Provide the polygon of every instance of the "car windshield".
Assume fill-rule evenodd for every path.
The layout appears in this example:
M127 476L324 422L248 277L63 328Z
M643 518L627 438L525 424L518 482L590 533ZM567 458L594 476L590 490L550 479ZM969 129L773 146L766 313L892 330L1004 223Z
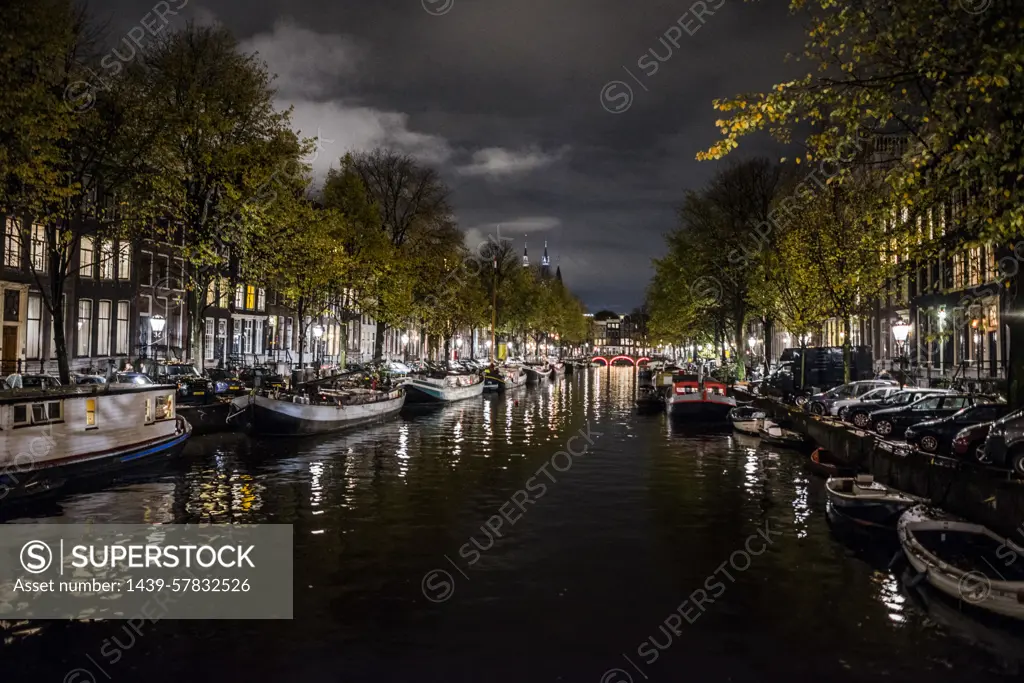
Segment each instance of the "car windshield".
M114 380L118 383L126 383L143 385L144 384L155 384L148 376L140 374L117 374Z
M174 365L170 366L166 366L166 374L170 376L197 376L198 372L194 367L186 365Z

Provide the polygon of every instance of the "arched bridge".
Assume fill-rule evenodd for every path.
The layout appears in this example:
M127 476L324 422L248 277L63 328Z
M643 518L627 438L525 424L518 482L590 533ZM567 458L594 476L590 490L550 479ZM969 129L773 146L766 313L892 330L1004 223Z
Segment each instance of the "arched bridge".
M596 356L591 359L591 362L603 362L605 366L609 366L620 360L627 361L635 367L650 360L650 358L646 356L642 356L638 357L629 355L619 355L608 358L601 356Z

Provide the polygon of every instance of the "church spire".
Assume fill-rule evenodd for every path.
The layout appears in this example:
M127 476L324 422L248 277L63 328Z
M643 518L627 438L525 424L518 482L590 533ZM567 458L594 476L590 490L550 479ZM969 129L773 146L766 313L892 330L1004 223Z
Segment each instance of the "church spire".
M523 267L529 267L529 262L526 242L524 240L524 250L523 254L522 263Z
M548 245L546 240L544 243L544 249L541 266L545 267L549 267Z

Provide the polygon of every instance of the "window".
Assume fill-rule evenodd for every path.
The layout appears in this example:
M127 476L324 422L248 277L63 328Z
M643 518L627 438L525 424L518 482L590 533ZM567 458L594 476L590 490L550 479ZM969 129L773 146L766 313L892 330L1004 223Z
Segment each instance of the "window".
M256 306L255 286L247 286L246 289L246 294L245 307L250 310L254 310Z
M156 271L154 275L156 285L164 288L168 288L168 280L170 276L170 257L166 255L158 255L155 263Z
M81 357L85 357L91 355L92 318L92 301L87 299L80 299L77 324L78 328L77 355Z
M257 295L257 303L256 307L258 310L263 311L266 309L266 292L264 288L259 288Z
M258 354L263 354L264 338L264 320L257 320L255 323L255 327L254 352Z
M125 282L130 280L131 274L131 245L127 242L123 241L119 243L118 254L117 276L119 280Z
M175 416L174 409L174 394L168 394L155 399L155 421L173 420Z
M97 319L97 355L104 356L110 355L111 324L112 302L110 301L102 300L98 302Z
M36 224L32 226L31 241L31 262L33 270L38 273L45 273L47 268L47 247L46 230L45 226Z
M243 329L244 353L248 354L253 353L253 320L243 320Z
M115 346L115 354L120 355L127 355L129 352L129 301L118 301L117 306L116 339Z
M230 289L228 281L226 278L220 278L219 283L219 306L226 309L229 305L229 297Z
M95 256L93 240L89 237L82 237L80 241L80 277L90 278L94 277Z
M226 345L227 329L227 320L221 319L217 321L216 355L217 359L222 359L224 355L224 349Z
M86 429L93 429L97 428L97 398L86 398Z
M58 423L63 421L63 401L59 400L36 403L31 404L31 421L33 425L42 424ZM17 422L17 415L14 420Z
M214 305L216 300L216 281L211 281L208 285L207 289L206 304L210 306Z
M23 404L21 405L15 405L13 408L13 426L17 427L20 426L25 426L30 423L29 419L28 406Z
M37 359L41 358L42 323L42 298L38 295L30 294L28 298L28 309L26 355L26 359Z
M5 224L3 265L7 267L14 268L20 268L22 260L21 257L21 237L18 223L12 218L8 217Z
M938 408L943 397L934 397L926 399L920 401L913 406L911 410L918 411L934 410Z
M943 401L942 407L945 409L959 410L968 406L968 397L946 397Z
M140 275L140 284L151 285L153 281L153 254L144 250L141 254L141 261L140 266L141 270Z
M245 301L245 293L244 288L241 284L236 287L235 300L234 304L236 309L243 309Z
M293 327L293 321L291 317L286 318L285 331L284 348L289 351L293 350L292 349Z
M207 360L214 360L214 319L210 318L206 318L205 323L204 350L204 358Z
M115 268L113 242L109 241L100 242L100 246L99 253L100 255L99 268L100 279L113 280Z

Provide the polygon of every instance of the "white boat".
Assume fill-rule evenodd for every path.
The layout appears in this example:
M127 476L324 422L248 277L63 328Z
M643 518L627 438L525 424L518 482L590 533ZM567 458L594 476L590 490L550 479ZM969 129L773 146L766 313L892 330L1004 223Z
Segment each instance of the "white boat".
M326 433L383 420L398 413L404 405L407 395L401 387L387 391L380 391L357 387L341 391L325 390L312 396L277 392L254 393L237 397L232 402L232 413L226 418L229 424L246 426L250 431L270 435L300 435Z
M519 388L526 385L526 373L520 366L506 366L499 369L496 368L493 374L489 368L484 371L484 391L491 392L504 392Z
M763 422L766 417L766 413L756 408L748 406L738 406L729 411L729 418L735 431L752 436L758 436Z
M927 502L923 499L897 490L874 481L873 476L869 474L862 474L855 477L843 477L831 478L826 481L827 504L826 511L830 520L838 522L847 521L861 526L891 528L895 525L900 516L907 508Z
M949 596L990 612L1024 621L1024 548L980 525L970 523L924 505L909 508L900 518L897 529L901 545L911 565L934 588Z
M481 395L484 387L484 379L482 375L474 374L449 373L444 375L436 374L412 375L402 385L408 393L408 403L449 402L461 400Z
M9 500L54 489L75 477L117 470L128 464L173 456L180 452L191 433L191 425L176 413L177 385L142 385L130 386L84 385L45 390L31 389L0 391L0 491L2 500Z
M536 383L541 381L555 378L555 372L551 365L546 362L541 364L526 364L522 366L525 372L529 383Z

